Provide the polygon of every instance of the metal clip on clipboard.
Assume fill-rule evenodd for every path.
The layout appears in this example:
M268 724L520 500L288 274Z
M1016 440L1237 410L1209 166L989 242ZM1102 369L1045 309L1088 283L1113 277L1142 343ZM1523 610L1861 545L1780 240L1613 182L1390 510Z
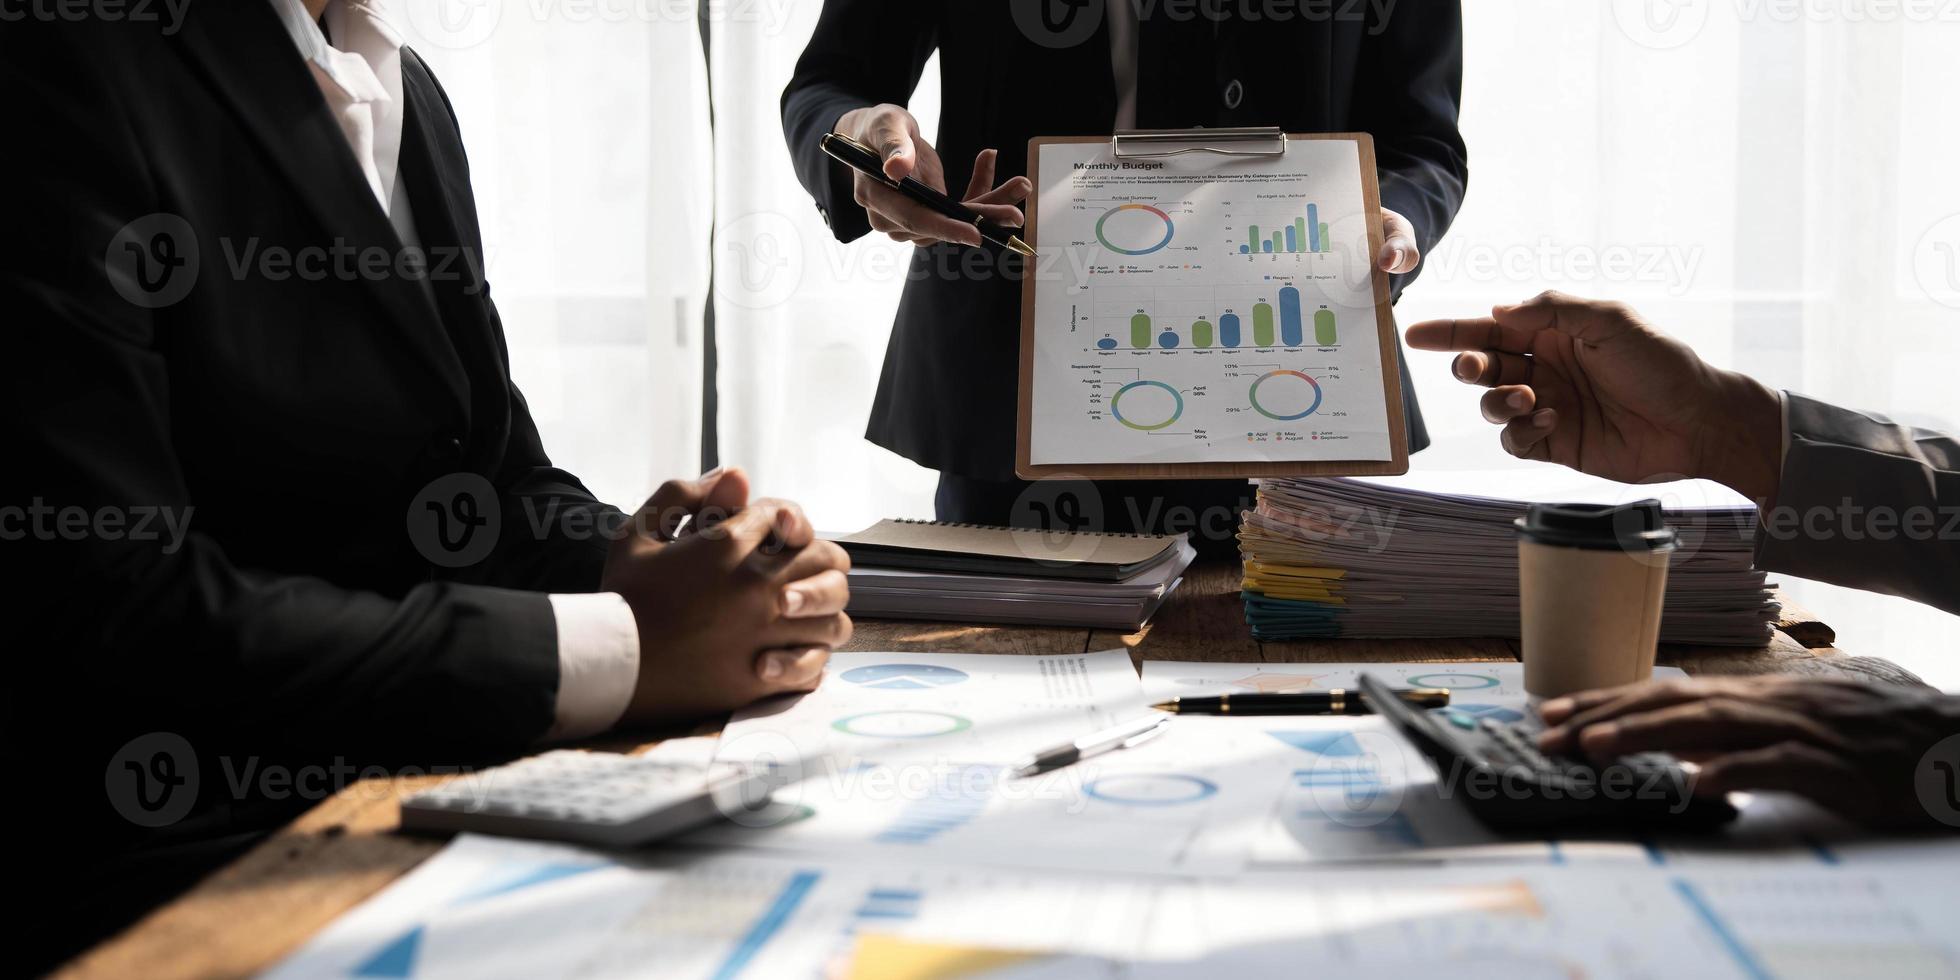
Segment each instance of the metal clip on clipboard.
M1287 153L1288 137L1281 127L1233 127L1177 130L1143 130L1119 132L1110 139L1113 155L1119 159L1163 158L1191 153L1204 153L1250 157L1281 157Z

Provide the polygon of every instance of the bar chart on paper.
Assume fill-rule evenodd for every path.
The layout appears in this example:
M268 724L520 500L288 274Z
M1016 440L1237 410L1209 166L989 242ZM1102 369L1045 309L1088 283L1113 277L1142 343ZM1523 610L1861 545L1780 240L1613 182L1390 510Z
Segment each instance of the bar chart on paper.
M1093 294L1093 302L1077 309L1075 315L1093 318L1088 330L1096 350L1207 349L1334 347L1340 344L1339 315L1326 304L1315 304L1313 284L1303 286L1280 280L1244 289L1226 290L1205 286L1163 287L1106 287Z
M1256 218L1246 220L1242 239L1237 245L1238 254L1324 254L1333 252L1331 229L1320 219L1318 204L1309 202L1304 205L1304 213L1294 216L1277 215L1262 222Z
M1106 144L1045 146L1039 160L1038 235L1046 264L1035 287L1031 409L1038 420L1029 440L1032 464L1298 460L1385 460L1391 457L1363 190L1356 143L1333 140L1295 142L1283 158L1168 158L1140 163L1112 161Z

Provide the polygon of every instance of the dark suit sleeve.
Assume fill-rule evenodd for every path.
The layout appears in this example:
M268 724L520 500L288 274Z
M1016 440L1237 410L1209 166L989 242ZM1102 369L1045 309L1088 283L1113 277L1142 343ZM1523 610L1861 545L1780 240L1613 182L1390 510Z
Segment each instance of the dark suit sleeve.
M505 528L490 559L469 567L458 580L545 593L597 592L611 539L608 535L620 525L624 515L598 500L573 474L552 465L524 397L513 380L506 385L508 430L503 461L494 475ZM404 49L404 68L433 89L455 134L459 184L467 188L470 177L460 138L460 122L441 82L413 49ZM511 362L502 322L487 282L479 282L503 377L511 378ZM473 220L469 223L468 246L476 255L485 254Z
M1775 503L1765 514L1756 563L1764 568L1851 587L1894 594L1960 614L1960 462L1960 440L1944 434L1897 424L1884 417L1841 408L1791 393L1786 394L1790 439Z
M839 241L849 242L871 231L865 210L853 200L851 172L821 153L819 141L847 111L882 103L907 104L938 41L932 17L936 4L912 0L825 0L817 28L800 58L782 99L783 125L796 172Z
M1427 256L1446 233L1461 205L1467 184L1467 151L1458 128L1463 54L1460 4L1455 0L1402 0L1369 26L1358 68L1355 117L1360 127L1374 136L1382 205L1408 218L1414 226L1422 252ZM1392 281L1397 294L1421 272L1421 267Z
M187 520L188 533L134 541L126 534L29 532L0 546L0 569L9 583L0 607L15 638L31 638L16 681L32 697L71 700L77 711L132 724L205 724L254 745L273 742L338 749L381 744L401 753L518 748L540 737L552 721L558 673L554 620L544 594L432 581L393 598L304 575L235 564L218 541L204 534L173 436L172 387L183 383L162 354L173 332L197 326L119 296L104 259L119 228L136 217L167 210L167 199L109 85L95 77L86 52L34 52L20 33L0 46L1 129L36 134L30 155L21 144L0 151L0 186L7 186L12 214L0 255L0 309L6 310L8 353L0 359L0 427L7 457L0 506L94 514L132 514L162 508ZM273 536L306 534L305 514L295 514L291 525L257 529ZM206 254L201 275L223 275L222 255Z
M504 465L497 478L506 533L499 535L497 551L476 570L473 580L505 587L551 593L598 592L611 534L625 520L620 511L597 500L574 475L551 464L524 398L513 382L510 386L510 432ZM502 338L500 321L496 333Z

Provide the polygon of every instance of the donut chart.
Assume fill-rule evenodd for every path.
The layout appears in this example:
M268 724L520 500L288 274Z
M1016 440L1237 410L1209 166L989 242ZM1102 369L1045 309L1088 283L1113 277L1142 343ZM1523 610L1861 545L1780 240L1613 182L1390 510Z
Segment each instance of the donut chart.
M1414 687L1423 687L1446 688L1453 691L1464 690L1476 690L1499 687L1501 683L1499 678L1485 674L1445 672L1415 675L1405 678L1405 683Z
M973 725L970 719L947 712L927 710L881 710L850 715L833 721L831 727L839 732L872 738L889 739L929 738L966 730Z
M1181 393L1174 387L1164 382L1151 380L1140 380L1122 386L1110 400L1110 412L1117 421L1130 429L1142 431L1154 431L1163 429L1177 422L1184 412L1184 402ZM1159 391L1168 394L1171 400L1166 415L1166 406L1160 404L1150 408L1136 411L1137 418L1126 417L1122 409L1123 398L1134 393L1144 395ZM1164 416L1159 420L1154 416Z
M1130 203L1121 205L1104 212L1098 219L1095 226L1096 238L1103 247L1118 254L1133 256L1147 255L1158 251L1169 245L1174 235L1174 225L1169 215L1161 209L1145 204ZM1125 230L1136 231L1138 226L1149 227L1142 222L1131 222L1138 218L1153 219L1162 223L1161 239L1152 244L1145 244L1155 229L1144 233L1141 238L1131 238L1108 227L1113 219L1119 219L1118 225ZM1126 240L1121 244L1111 239L1112 234ZM1136 245L1141 247L1125 247L1125 245Z
M1311 415L1321 406L1322 390L1315 379L1299 371L1281 369L1266 373L1252 383L1249 393L1250 405L1264 417L1280 421L1295 421ZM1312 399L1304 410L1291 411L1298 403L1306 402L1309 390ZM1266 390L1267 399L1272 402L1271 406L1261 402L1262 387L1270 385ZM1299 390L1302 383L1308 387L1306 391Z
M1089 796L1106 802L1128 806L1155 807L1184 805L1206 799L1218 793L1218 786L1209 780L1191 775L1172 773L1147 774L1140 773L1105 777L1088 783L1083 789Z

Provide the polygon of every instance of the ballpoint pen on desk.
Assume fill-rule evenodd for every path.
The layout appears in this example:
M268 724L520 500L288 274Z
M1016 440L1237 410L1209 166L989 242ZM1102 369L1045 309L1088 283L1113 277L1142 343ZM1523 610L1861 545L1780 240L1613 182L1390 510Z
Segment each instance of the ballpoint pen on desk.
M1234 715L1358 715L1372 713L1357 690L1335 688L1330 690L1283 693L1260 693L1189 698L1176 697L1151 706L1174 714ZM1398 689L1395 693L1406 703L1427 708L1447 706L1450 699L1450 690L1439 688Z
M835 132L823 136L819 144L823 152L855 171L880 182L941 215L962 222L975 225L983 238L1018 254L1033 257L1036 251L1009 229L989 221L952 198L909 176L899 180L892 179L884 171L884 160L874 149L851 137Z
M1015 777L1032 776L1108 752L1133 747L1162 732L1170 720L1169 715L1155 714L1121 724L1034 754L1013 769Z

